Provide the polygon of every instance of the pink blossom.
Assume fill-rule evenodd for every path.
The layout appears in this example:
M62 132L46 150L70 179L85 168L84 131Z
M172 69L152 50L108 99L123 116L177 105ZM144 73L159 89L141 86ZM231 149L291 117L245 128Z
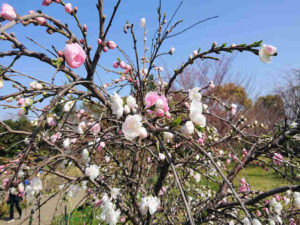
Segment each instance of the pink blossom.
M52 142L53 144L61 137L61 133L58 132L54 134L50 137L51 144Z
M109 51L108 50L108 49L105 45L103 48L104 53L105 52Z
M163 117L164 116L164 112L163 109L158 109L155 111L155 115L158 117Z
M111 49L111 50L116 48L117 46L115 42L113 41L108 41L107 44L108 48Z
M256 216L259 217L262 215L260 211L258 210L256 210Z
M281 200L281 197L277 194L275 197L276 200L279 201Z
M78 43L74 43L70 44L67 44L64 50L64 54L67 64L72 68L77 68L81 66L84 62L86 58L86 53Z
M25 101L25 99L24 98L20 98L18 102L18 105L23 105Z
M60 0L55 0L56 3L60 3L62 1Z
M120 64L120 68L125 69L126 67L126 63L123 61L121 61Z
M157 92L151 92L147 93L145 98L146 108L148 108L154 105L155 105L157 100L161 100L163 104L163 110L166 114L169 110L168 101L166 97L164 95L160 96ZM147 112L152 113L150 110Z
M101 39L98 39L97 41L98 45L102 45L102 43L103 43Z
M72 13L72 4L71 3L67 3L66 5L65 3L65 11L70 14Z
M87 25L85 23L83 26L83 29L86 33L87 31Z
M97 135L100 131L100 125L101 124L97 123L93 125L90 130L93 134L93 135Z
M2 3L1 12L0 16L2 17L2 18L10 21L16 18L17 16L17 14L14 8L10 5L6 3L5 3L3 5Z
M41 26L46 24L46 19L43 17L37 17L36 19L39 25L41 25Z
M273 160L274 164L281 165L282 159L283 161L283 156L282 155L278 153L274 153Z
M43 0L42 5L45 6L49 6L52 2L52 0Z
M199 138L198 141L198 143L202 145L204 142L203 138Z
M105 142L100 142L100 143L97 148L98 151L101 151L105 146L106 145Z
M246 149L244 149L242 150L243 158L245 158L246 157L248 153Z
M26 112L24 108L22 108L18 110L18 115L20 116L25 115Z
M2 180L3 186L5 186L9 183L9 179L7 178L5 178Z
M132 69L132 67L130 65L126 64L126 69L129 73Z
M118 68L119 64L119 63L115 61L113 64L113 66L114 68Z

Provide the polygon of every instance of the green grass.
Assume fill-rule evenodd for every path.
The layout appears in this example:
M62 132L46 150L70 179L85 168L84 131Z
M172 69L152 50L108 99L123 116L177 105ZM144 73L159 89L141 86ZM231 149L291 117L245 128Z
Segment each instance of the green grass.
M95 216L100 215L100 209L95 209L97 208L89 206L82 209L78 209L70 216L72 217L68 216L68 218L69 224L74 225L81 225L85 224L94 225L98 225L100 221L95 218L97 217ZM56 217L55 221L51 224L54 225L64 225L65 223L65 219L66 219L64 215L63 215Z

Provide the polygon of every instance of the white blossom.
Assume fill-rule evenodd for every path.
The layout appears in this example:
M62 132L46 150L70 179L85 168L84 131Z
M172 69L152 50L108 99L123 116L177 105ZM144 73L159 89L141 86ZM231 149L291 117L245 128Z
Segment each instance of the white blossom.
M83 121L79 123L78 128L78 132L79 134L83 134L84 132L85 127L86 129L86 123Z
M259 56L261 61L265 63L271 63L272 59L272 56L277 52L276 47L275 47L271 45L266 45L264 43L259 51Z
M174 135L173 133L167 132L163 132L163 137L165 141L169 142L173 139Z
M115 210L115 205L111 202L106 194L102 197L102 201L103 203L101 206L101 210L102 210L100 215L100 219L104 221L110 225L116 225L118 221L120 214L121 213L119 209L117 210Z
M3 88L4 84L3 80L2 79L1 77L0 80L0 89Z
M131 111L130 107L126 104L124 107L124 112L127 114L129 114Z
M171 47L170 50L170 54L173 54L175 51L175 47Z
M200 92L200 88L199 87L195 87L195 88L189 90L189 97L190 101L198 101L200 102L202 98L202 96ZM202 110L202 107L201 108Z
M98 177L99 173L99 168L98 166L93 164L94 165L91 165L85 169L85 175L87 176L92 180L93 180Z
M146 19L145 18L141 18L140 21L140 27L143 27L141 28L145 27Z
M122 131L124 134L126 139L131 141L135 139L136 137L140 136L141 132L144 132L142 125L142 118L140 115L136 114L137 115L128 115L122 125Z
M70 140L71 139L67 138L63 141L63 147L66 149L68 149L70 145Z
M140 204L139 203L139 208L143 216L144 215L145 215L149 209L149 212L152 216L155 213L160 205L160 200L156 197L149 196L147 197L142 198Z
M88 161L89 159L89 153L87 149L84 149L82 152L82 158L84 161Z
M184 126L181 127L181 130L183 134L187 136L191 135L194 131L194 125L191 121L187 121Z
M111 198L113 199L117 199L118 195L120 195L120 189L118 188L112 188L111 191Z
M115 94L111 96L112 106L112 108L113 114L117 116L117 120L118 119L123 115L124 108L123 107L123 101L121 97L116 93L113 93Z
M71 110L75 103L75 101L69 101L65 103L63 110L65 112L69 112Z
M30 183L33 191L37 193L41 191L42 189L43 188L41 179L38 177L34 177L31 181Z
M136 102L136 100L133 96L129 95L126 99L126 104L132 109L139 107L138 106Z

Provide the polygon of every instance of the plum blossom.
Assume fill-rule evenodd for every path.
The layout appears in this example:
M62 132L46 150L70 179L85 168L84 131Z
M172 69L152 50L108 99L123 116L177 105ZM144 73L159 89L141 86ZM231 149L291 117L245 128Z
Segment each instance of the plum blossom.
M250 221L246 216L242 221L243 223L243 225L251 225L251 222ZM258 219L254 218L253 221L252 225L253 224L254 225L261 225L260 221Z
M66 44L64 51L64 55L67 63L71 68L77 68L81 66L84 63L86 58L86 54L82 47L77 43L72 43L70 44Z
M66 149L68 149L70 145L70 140L71 139L67 138L63 141L63 147Z
M159 96L157 92L148 92L145 97L146 108L148 108L155 105L156 107L156 103L158 100L158 106L157 110L160 109L162 109L164 113L168 113L169 111L168 101L166 97L163 95ZM152 111L150 110L148 110L148 113L152 113Z
M90 131L91 131L93 135L97 135L100 131L101 128L99 123L97 123L93 125L90 129Z
M200 92L201 89L199 87L195 87L195 88L189 90L189 97L190 101L201 101L202 96Z
M4 84L3 80L2 79L1 77L0 80L0 89L3 88Z
M104 221L110 225L116 225L118 221L120 214L121 213L119 209L117 210L115 210L115 206L109 199L106 193L102 198L102 202L101 209L102 210L100 215L100 219Z
M122 131L124 134L126 139L132 141L143 133L145 132L144 128L142 125L142 118L140 115L136 114L137 115L128 115L122 125Z
M3 5L2 3L1 11L0 15L3 19L11 21L12 20L16 18L17 18L17 14L14 8L10 5L6 3L4 3Z
M31 180L30 184L32 188L32 190L36 193L40 192L42 189L43 188L41 179L39 177L35 177Z
M121 97L116 93L113 93L115 94L111 96L112 106L112 108L113 114L117 116L117 120L118 119L123 115L124 108L123 107L123 101Z
M274 164L281 165L281 164L283 160L283 156L279 153L275 153L274 152L273 159Z
M50 127L51 125L51 127L56 125L56 118L55 120L54 116L48 116L47 118L47 122Z
M75 101L69 101L65 103L63 110L65 112L69 112L71 110L75 103Z
M141 18L140 21L140 27L143 27L141 28L145 27L146 19L145 18Z
M52 0L43 0L42 5L45 6L49 6L52 2Z
M294 192L294 196L293 194L294 198L294 200L296 208L299 209L300 209L300 193L298 192Z
M159 206L160 206L160 201L157 197L147 196L149 197L145 197L141 198L141 201L139 205L139 208L143 216L144 215L148 212L149 209L149 213L152 215L157 211Z
M190 114L189 114L191 121L198 125L202 127L205 127L206 125L206 118L202 113L203 109L202 108L202 103L199 101L194 100L191 102L190 109Z
M117 46L115 42L113 41L108 41L107 44L108 48L111 49L111 50L116 48Z
M87 176L92 180L93 180L98 177L99 173L99 168L98 166L93 164L94 165L91 165L85 169L85 175Z
M71 3L67 3L66 5L65 3L65 11L70 14L71 14L73 9L72 8L72 4Z
M88 161L89 159L89 151L86 149L85 148L82 152L82 158L84 161Z
M171 47L170 52L171 56L175 51L175 47Z
M118 195L120 195L120 189L118 188L112 188L111 191L111 198L113 199L117 199Z
M271 45L266 45L264 43L259 51L260 60L265 63L271 63L272 59L272 56L277 52L276 47L275 47Z
M181 130L183 134L187 136L191 135L194 131L194 123L193 125L192 121L187 121L184 126L181 127Z
M232 116L233 114L233 116L236 115L237 111L237 105L235 104L231 104L230 112Z
M174 135L173 133L167 132L163 132L163 137L165 141L169 142L173 139Z
M126 104L132 109L134 109L138 107L137 102L136 104L136 100L133 96L129 95L126 99Z

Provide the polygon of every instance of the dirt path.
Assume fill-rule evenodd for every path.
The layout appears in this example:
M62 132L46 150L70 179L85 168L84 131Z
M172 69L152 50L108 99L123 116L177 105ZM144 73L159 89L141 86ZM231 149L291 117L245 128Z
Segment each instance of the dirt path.
M81 191L67 203L68 202L61 202L61 199L59 195L56 196L49 200L46 204L41 207L41 225L50 225L54 216L57 216L63 214L65 206L67 206L68 212L72 210L80 201L84 196L84 191ZM29 220L31 208L31 206L28 206L27 208L23 210L23 214L22 219L15 219L15 222L9 223L11 225L20 225L22 224L27 225L29 224ZM33 217L33 221L32 225L38 225L38 212L36 212ZM7 219L3 218L5 219L0 219L0 225L8 224L8 217ZM16 209L14 209L14 214L15 218L18 218L18 214ZM43 196L42 199L41 204L43 200L47 199L49 196Z

